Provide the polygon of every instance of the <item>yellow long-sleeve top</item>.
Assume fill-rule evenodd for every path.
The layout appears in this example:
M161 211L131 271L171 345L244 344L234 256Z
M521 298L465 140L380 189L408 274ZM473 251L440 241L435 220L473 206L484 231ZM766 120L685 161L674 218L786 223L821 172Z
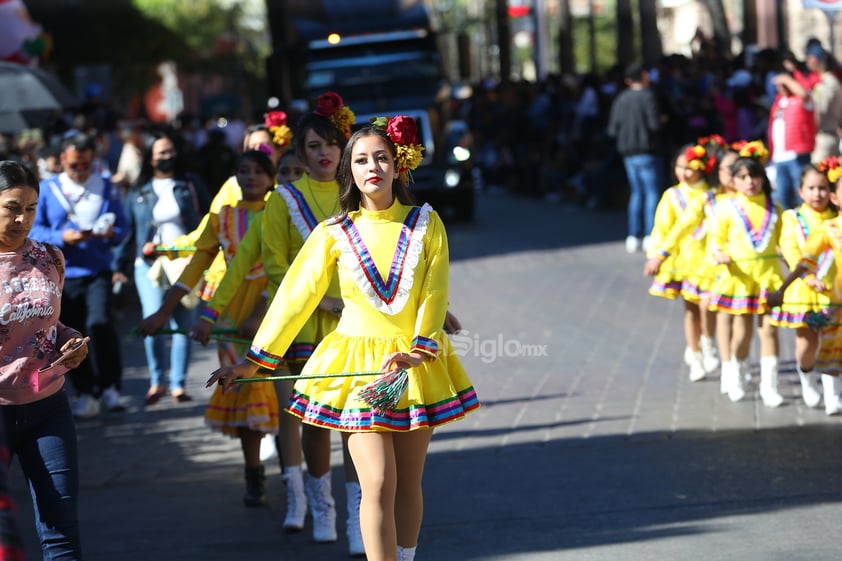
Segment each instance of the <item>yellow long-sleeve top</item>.
M704 202L713 200L713 195L705 181L692 184L680 183L664 192L657 207L652 231L649 236L653 247L649 252L649 259L657 255L664 259L659 272L654 278L649 290L651 295L672 299L680 294L686 301L699 302L701 280L697 276L698 269L705 256L706 223L703 219L700 224L679 237L676 230L684 223L687 212L695 212L696 206L704 211ZM663 249L668 246L669 250Z
M437 356L443 337L443 326L448 304L448 249L444 227L438 215L427 206L422 208L405 206L397 201L386 211L357 210L340 223L323 222L314 229L288 270L252 343L247 358L262 366L274 369L287 349L326 293L337 272L345 307L335 332L345 337L399 338L405 351L415 350ZM383 355L365 358L368 370L379 370ZM341 362L346 359L341 349L334 360Z
M196 250L188 264L180 276L176 284L186 289L190 290L199 283L208 267L221 253L224 262L230 261L237 252L239 245L255 215L259 213L265 205L265 201L238 201L235 207L223 206L218 213L209 213L204 228L195 242ZM251 276L263 275L262 265L258 264L251 272Z
M805 203L798 208L784 211L782 215L782 228L779 245L782 254L791 271L797 266L802 257L804 246L809 236L819 228L822 223L835 217L837 212L831 208L818 212ZM829 292L817 292L806 282L815 275L811 272L802 278L795 279L785 293L782 305L772 311L771 322L776 326L792 328L807 327L808 314L826 311L830 301ZM813 270L829 289L832 285L837 273L832 251L828 248L819 255L818 264Z
M173 245L178 247L195 246L200 237L207 227L210 214L218 214L223 206L235 207L242 198L242 191L234 175L226 180L212 200L209 209L209 213L204 216L195 230L176 239ZM226 271L226 265L224 257L220 252L204 273L205 286L203 290L203 299L209 300Z
M832 253L833 261L839 263L842 258L842 217L836 217L819 224L813 232L812 231L804 244L802 256L798 263L808 268L810 272L815 274L825 261L821 257L829 249ZM837 273L832 282L831 298L834 303L842 300L842 277Z
M709 246L712 255L721 252L730 257L730 264L717 266L717 276L711 288L711 309L736 314L767 313L766 295L779 287L783 281L778 256L778 246L781 230L780 207L762 193L751 197L736 192L717 206Z
M267 291L269 301L273 298L290 265L312 230L317 224L338 212L338 186L335 181L321 182L312 179L305 175L292 185L279 185L267 200L265 210L255 218L254 226L250 227L235 256L228 264L228 268L214 295L202 312L202 319L213 322L229 303L242 280L253 265L261 258L267 278ZM334 280L326 295L336 298L340 297L338 281Z

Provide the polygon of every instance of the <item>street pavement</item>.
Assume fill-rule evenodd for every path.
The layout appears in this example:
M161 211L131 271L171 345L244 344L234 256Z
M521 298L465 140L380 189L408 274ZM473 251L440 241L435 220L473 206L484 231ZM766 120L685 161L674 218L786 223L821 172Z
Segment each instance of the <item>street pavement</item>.
M753 390L744 402L733 404L719 394L718 377L691 384L683 364L682 305L647 295L648 280L642 277L643 256L626 254L624 211L594 211L499 193L480 193L475 223L448 226L451 254L451 308L467 330L453 339L484 405L478 411L435 432L425 470L425 515L416 559L420 561L539 561L758 560L839 560L842 489L842 419L803 406L794 366L792 333L782 332L782 408L765 409ZM163 402L145 411L141 402L147 383L140 340L124 337L126 411L77 422L81 461L81 524L87 561L193 560L322 561L348 558L344 537L345 503L339 439L334 437L333 485L337 503L340 539L336 544L313 544L309 525L298 535L283 532L284 491L276 461L268 463L268 508L244 508L242 462L237 442L206 430L201 413L210 393L203 384L217 363L214 351L197 347L187 389L197 399L192 405ZM41 558L32 523L32 510L16 463L11 478L30 559ZM120 311L119 327L126 333L139 319L135 306ZM751 362L757 373L757 349Z

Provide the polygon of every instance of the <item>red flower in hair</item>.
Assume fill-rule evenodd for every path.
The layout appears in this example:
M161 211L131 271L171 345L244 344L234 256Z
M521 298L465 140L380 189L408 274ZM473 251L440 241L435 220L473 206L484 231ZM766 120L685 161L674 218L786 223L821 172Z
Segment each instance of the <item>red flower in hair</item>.
M389 120L386 128L386 132L390 139L396 144L406 145L415 144L417 141L417 127L415 119L411 117L403 115L398 115Z
M287 124L287 116L285 112L279 111L273 111L268 113L264 117L264 125L268 128L279 127Z
M343 100L339 94L333 92L329 92L319 96L316 102L316 106L313 112L318 115L328 118L344 106Z

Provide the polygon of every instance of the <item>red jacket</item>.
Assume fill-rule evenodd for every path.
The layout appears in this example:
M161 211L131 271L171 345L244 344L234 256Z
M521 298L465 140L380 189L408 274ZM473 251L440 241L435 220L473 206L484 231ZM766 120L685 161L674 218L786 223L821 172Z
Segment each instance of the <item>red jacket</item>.
M817 126L812 102L805 107L805 100L797 96L791 95L786 97L787 101L786 107L782 108L785 127L785 144L780 150L791 150L798 154L804 154L811 153L815 146L815 139L817 131ZM770 110L769 116L767 140L770 156L774 151L772 127L782 96L777 94Z

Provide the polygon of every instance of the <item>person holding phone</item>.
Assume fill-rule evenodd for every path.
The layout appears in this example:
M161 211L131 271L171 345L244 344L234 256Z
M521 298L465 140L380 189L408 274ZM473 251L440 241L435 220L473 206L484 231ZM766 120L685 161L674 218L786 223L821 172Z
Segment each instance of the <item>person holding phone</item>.
M24 476L29 483L38 534L45 559L81 559L81 545L77 510L79 486L76 432L70 405L65 392L65 374L80 365L86 359L88 338L60 321L65 271L64 255L55 246L33 240L29 236L34 223L39 196L39 183L31 170L14 161L0 161L0 284L5 287L0 293L0 405L11 458L17 456Z

